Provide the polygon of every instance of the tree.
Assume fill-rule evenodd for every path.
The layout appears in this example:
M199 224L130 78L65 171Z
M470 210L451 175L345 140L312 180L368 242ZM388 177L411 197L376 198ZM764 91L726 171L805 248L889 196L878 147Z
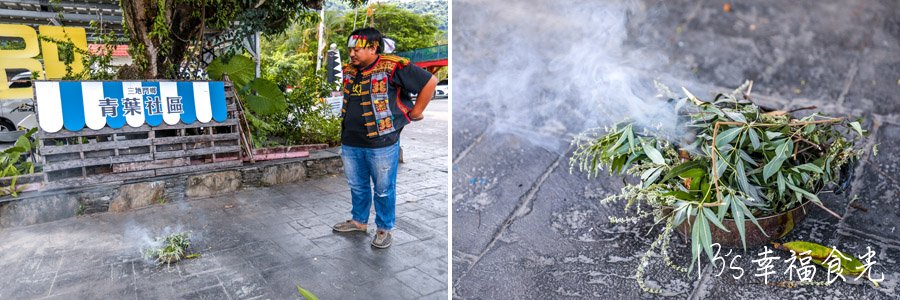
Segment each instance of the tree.
M231 28L235 22L239 22L239 26L235 27L235 41L239 41L259 31L264 34L272 34L284 31L290 25L297 22L317 22L319 16L311 9L320 9L323 0L120 0L124 26L131 45L129 51L135 61L132 67L143 78L174 78L177 70L189 53L189 47L202 38L203 31L211 29L225 30ZM358 6L368 0L346 0L353 6Z
M376 3L366 8L361 8L357 11L358 15L353 13L344 14L338 25L331 28L327 45L333 43L337 44L343 58L349 57L346 47L347 36L356 29L373 25L387 37L396 41L396 53L434 45L436 35L439 31L437 27L437 18L432 15L419 15L391 4ZM367 17L367 9L372 9L373 14Z

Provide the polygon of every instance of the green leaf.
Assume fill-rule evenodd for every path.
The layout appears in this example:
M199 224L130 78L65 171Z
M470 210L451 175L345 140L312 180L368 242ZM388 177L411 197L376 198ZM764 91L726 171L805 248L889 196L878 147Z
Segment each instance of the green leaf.
M704 215L703 210L700 210L697 217L695 222L699 223L699 227L701 232L699 234L701 238L701 243L710 260L712 265L715 266L714 255L711 248L711 234L708 222L704 220L709 218L699 216Z
M778 191L780 195L783 195L784 194L785 186L785 182L784 177L783 177L781 172L778 172L777 177L777 181Z
M21 147L25 149L23 152L26 152L33 147L31 143L27 137L23 135L18 138L15 144L16 147Z
M854 130L858 132L858 134L862 136L864 135L864 131L861 127L859 123L855 121L850 123L849 124Z
M743 246L746 251L746 237L744 223L744 217L743 210L741 206L733 202L740 201L735 199L733 195L728 195L727 198L731 204L731 208L732 216L735 222L736 227L741 237Z
M730 118L736 122L743 123L747 123L746 119L741 113L733 112L725 112L726 115Z
M687 272L690 273L693 267L695 262L699 261L698 259L701 248L700 233L700 220L702 220L698 212L698 217L694 218L694 222L691 233L691 247L692 257L691 264ZM688 209L689 214L695 208L691 206Z
M776 141L777 146L775 151L776 155L776 157L788 157L791 150L792 146L793 143L788 140L790 139L786 139L784 140Z
M620 136L616 143L607 149L606 153L611 153L616 151L623 143L627 138L627 136L624 131L628 129L631 125L628 125L620 134Z
M632 125L631 127L630 125L626 127L626 130L624 134L627 134L627 138L631 152L634 152L634 141Z
M14 154L19 154L26 151L26 149L20 146L16 146L7 149L2 152L4 153L11 154L16 153Z
M305 299L310 300L320 300L315 295L308 291L302 288L298 285L297 288L300 293Z
M689 99L696 101L699 101L699 99L698 99L684 87L682 87L683 92L687 95Z
M723 206L718 206L717 209L717 219L721 221L722 220L724 220L724 218L730 205L730 201L728 201L728 195L726 195L722 200Z
M824 172L821 168L814 164L810 163L808 163L795 167L797 168L810 171L816 172L821 174Z
M737 137L740 133L743 128L741 127L737 127L735 128L729 129L716 136L716 148L721 147L729 143Z
M751 144L754 149L759 149L760 147L760 141L755 129L751 128L750 128L748 132L748 134Z
M748 195L752 195L750 185L748 181L748 177L746 176L744 166L742 160L737 160L735 167L736 172L735 173L736 178L739 184L741 190Z
M712 210L706 207L703 207L704 215L708 220L721 229L727 232L731 232L729 230L725 228L712 211Z
M706 166L706 161L700 160L693 160L678 165L678 166L673 167L663 179L662 181L664 182L670 179L680 175L683 173L693 169L704 167ZM695 177L693 176L684 176L687 177Z
M803 189L799 188L794 185L790 183L786 183L789 188L794 191L805 196L811 200L820 204L821 204L821 202L817 196Z
M684 173L680 174L682 178L699 178L707 174L705 170L699 168L695 168L684 172Z
M664 168L660 167L659 166L648 178L644 183L644 188L650 187L648 186L652 184L653 184L659 176L661 172Z
M671 191L663 194L661 195L666 196L673 196L679 199L689 201L694 201L698 200L691 194L686 192L680 191Z
M683 202L680 202L676 203L675 208L676 206L673 224L674 228L675 227L679 226L685 219L686 221L687 216L689 213L689 207L686 202L681 201Z
M758 168L758 163L753 160L745 151L741 150L739 150L740 155L741 159L754 166L757 166Z
M222 80L222 74L227 73L229 78L235 85L235 89L241 89L247 85L255 76L255 70L256 64L251 58L240 55L235 55L228 57L222 57L213 61L213 62L208 65L207 70L208 74L215 80ZM224 60L228 60L227 64Z
M768 237L768 234L761 227L756 219L750 211L739 197L735 197L735 200L733 204L735 204L739 205L743 212L747 212L743 215L745 216L755 225L756 225L763 234Z
M782 135L782 133L780 132L764 131L769 140L771 140Z
M766 180L780 170L782 164L786 158L780 157L782 156L778 156L772 160L764 166L763 171L763 179Z
M727 168L727 163L725 159L720 155L716 154L717 157L716 162L716 178L720 180L722 179L722 175L723 175Z
M284 95L276 84L264 78L254 78L248 85L251 91L255 91L258 95L247 94L245 96L247 107L259 115L270 115L282 111L287 108L287 104Z
M652 146L646 143L642 143L644 150L645 154L656 164L665 164L665 161L662 156L660 152Z

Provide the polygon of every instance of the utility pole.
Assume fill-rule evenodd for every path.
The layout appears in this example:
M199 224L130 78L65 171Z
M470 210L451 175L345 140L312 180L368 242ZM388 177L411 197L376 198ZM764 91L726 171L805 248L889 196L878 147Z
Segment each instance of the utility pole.
M323 4L320 15L320 21L318 37L317 57L317 61L316 72L321 68L321 63L323 55L324 43L323 44L324 34L324 30L325 8Z

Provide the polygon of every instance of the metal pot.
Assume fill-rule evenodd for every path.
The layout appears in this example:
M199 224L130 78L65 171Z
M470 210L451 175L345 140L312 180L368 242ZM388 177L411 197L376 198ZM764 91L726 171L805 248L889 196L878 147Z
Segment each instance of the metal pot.
M756 218L761 228L766 232L765 236L756 225L747 218L744 222L746 244L748 248L765 245L786 235L804 220L808 212L811 207L807 207L810 201L805 201L800 205L788 211L774 215ZM737 229L735 220L726 218L722 221L722 225L730 231L727 232L714 225L710 224L710 232L713 243L718 243L722 246L728 248L744 248L740 234ZM690 240L692 227L688 224L693 224L695 216L691 216L680 225L675 228L684 238L686 243L690 244Z

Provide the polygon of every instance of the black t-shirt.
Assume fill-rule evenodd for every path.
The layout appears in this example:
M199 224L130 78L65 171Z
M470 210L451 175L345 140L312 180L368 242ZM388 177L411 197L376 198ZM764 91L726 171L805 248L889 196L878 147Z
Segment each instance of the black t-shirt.
M365 125L365 118L362 117L363 111L361 101L368 100L368 96L353 96L351 95L346 106L346 112L344 113L343 128L341 135L342 145L365 148L377 148L386 147L394 144L399 140L401 129L386 135L371 137L367 136L368 132ZM432 74L418 66L411 64L398 68L393 74L390 85L388 85L388 95L397 95L397 88L401 89L398 97L402 99L408 99L410 92L418 93L426 85L431 78ZM359 72L353 82L362 82L362 72ZM362 70L365 70L373 67L377 61Z

